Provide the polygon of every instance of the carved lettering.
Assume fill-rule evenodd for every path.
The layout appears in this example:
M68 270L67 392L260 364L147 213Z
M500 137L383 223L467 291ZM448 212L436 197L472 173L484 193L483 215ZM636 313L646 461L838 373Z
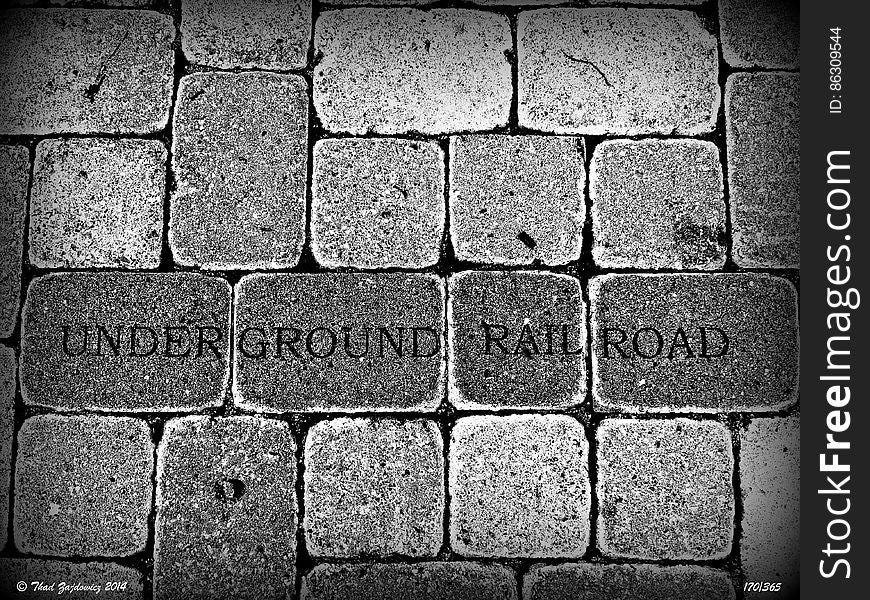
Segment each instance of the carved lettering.
M686 327L679 326L672 330L665 331L649 326L628 329L620 327L603 327L598 337L598 351L603 358L615 358L628 359L637 358L649 360L660 358L674 360L707 359L720 358L728 355L731 349L731 340L723 329L713 326L706 325Z

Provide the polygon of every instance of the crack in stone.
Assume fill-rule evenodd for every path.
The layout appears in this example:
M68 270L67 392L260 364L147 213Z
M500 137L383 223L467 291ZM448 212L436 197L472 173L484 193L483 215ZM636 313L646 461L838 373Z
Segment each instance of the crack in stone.
M588 60L583 59L575 57L563 51L561 52L565 57L571 61L583 64L588 65L595 69L602 78L607 86L612 87L612 85L602 70L594 63Z
M107 68L118 52L121 46L129 37L130 29L127 28L123 36L113 50L101 64L94 82L86 88L84 95L90 102L94 101L96 95L100 90L107 76Z

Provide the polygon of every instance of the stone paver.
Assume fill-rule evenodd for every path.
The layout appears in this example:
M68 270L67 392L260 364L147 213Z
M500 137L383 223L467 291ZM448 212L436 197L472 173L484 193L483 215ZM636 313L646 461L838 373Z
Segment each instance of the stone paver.
M583 425L572 417L557 415L519 415L515 416L476 416L458 419L453 429L450 443L449 488L451 499L450 537L453 550L463 556L508 558L531 557L537 558L580 557L586 552L589 539L590 486L588 472L588 445Z
M324 0L322 3L328 6L342 7L367 5L368 6L383 6L387 7L396 6L423 6L436 3L440 0Z
M62 273L39 277L31 282L25 303L22 328L21 376L23 400L26 404L65 410L137 411L141 412L186 411L221 405L228 387L229 370L228 363L231 290L225 280L189 273L101 273Z
M0 53L0 78L4 83L4 101L0 110L0 134L41 135L55 133L113 133L144 134L163 129L168 122L173 82L173 52L171 46L175 33L170 15L141 10L35 9L7 10L0 21L0 39L6 40Z
M726 250L726 221L722 169L717 148L710 142L691 140L616 140L602 142L596 149L590 168L589 192L592 203L593 235L593 259L602 268L682 269L716 269L724 266Z
M159 600L204 597L203 585L207 585L207 596L243 599L283 599L294 584L297 512L295 489L296 468L295 445L290 427L283 422L249 417L216 418L204 417L173 419L166 426L158 453L157 472L157 508L154 577L154 597Z
M248 0L244 3L221 0L184 0L181 4L181 23L182 45L185 54L191 62L221 68L253 68L271 70L302 69L306 64L311 37L312 17L312 0Z
M720 32L723 57L732 67L797 68L799 64L799 12L798 3L793 0L718 0Z
M10 146L2 145L0 149L0 204L5 208L0 214L0 248L4 249L0 254L0 337L9 337L15 328L20 300L21 275L23 246L23 232L27 201L27 192L29 173L29 152L24 146Z
M668 6L686 6L701 5L709 0L620 0L618 4L639 5L644 5L651 6L655 5ZM593 5L602 4L614 4L613 0L588 0L589 4ZM499 0L489 0L497 2Z
M19 600L43 600L48 597L55 596L72 597L107 596L115 600L143 600L143 575L135 569L109 562L96 562L74 563L55 560L11 558L1 558L0 563L0 596ZM40 590L32 582L38 582L50 588ZM28 588L22 591L17 587L22 580Z
M575 406L583 402L586 389L586 340L585 309L579 280L569 276L551 273L466 271L451 276L448 282L448 362L449 400L456 407L462 409L496 409L500 408L547 409Z
M605 556L642 559L705 560L726 558L731 549L735 511L732 482L734 463L730 433L724 425L715 421L700 421L678 418L667 420L606 419L600 424L597 431L598 547Z
M394 419L339 419L318 422L309 430L305 446L306 468L304 484L305 512L304 527L308 551L314 556L339 557L399 555L413 557L434 557L440 549L443 535L443 517L445 500L443 442L437 425L434 421L416 420L400 422Z
M709 568L690 566L662 566L647 564L610 565L583 563L533 566L524 578L523 600L599 600L605 598L618 598L622 600L669 600L677 598L681 600L733 600L735 596L734 586L727 573Z
M560 133L635 135L649 133L696 135L714 130L719 103L717 40L704 26L697 15L685 10L604 8L586 9L555 8L519 13L517 37L518 51L519 125L532 129Z
M800 194L799 75L786 73L738 73L729 77L725 87L726 131L734 260L740 267L757 268L797 268L800 260Z
M0 346L0 523L5 524L9 523L9 495L11 480L12 454L12 446L14 435L14 405L16 386L16 374L17 368L14 350L4 346ZM0 552L4 549L7 543L8 528L0 526Z
M311 244L315 259L326 268L351 267L367 269L395 267L404 268L424 268L438 263L445 224L444 179L444 155L436 142L389 139L335 139L318 141L314 149L314 171L312 185Z
M781 594L785 597L795 597L799 589L800 538L800 421L798 416L789 418L755 419L741 432L740 475L743 503L743 512L741 548L741 565L747 581L782 583ZM828 495L834 510L842 510L846 503ZM758 598L769 595L765 593L746 594L750 598Z
M407 600L517 600L515 575L509 568L496 564L487 565L471 562L429 562L431 563L398 564L318 565L303 580L301 595L302 600Z
M42 3L46 3L51 6L99 7L140 8L148 7L157 3L158 0L46 0L16 0L12 0L11 4L23 6L28 6Z
M15 544L21 552L55 556L128 556L145 549L148 531L147 521L152 503L153 446L148 426L144 420L121 417L41 415L25 420L18 434L18 453L15 472L14 527Z
M243 278L236 288L235 339L235 400L238 407L260 411L433 411L442 402L445 377L444 352L444 283L436 276L420 274L323 273L319 274L258 274Z
M356 8L321 13L315 29L315 56L321 58L314 70L314 106L326 130L355 134L417 132L425 134L439 134L471 130L486 130L507 124L511 98L511 68L506 54L512 47L508 18L502 15L463 9L435 9L428 11L405 9Z
M176 262L208 269L259 269L292 267L298 263L304 236L308 111L306 84L300 76L256 72L252 73L198 73L184 77L181 82L175 111L172 166L177 186L172 196L169 241Z
M593 399L596 411L661 412L683 411L710 412L783 410L797 401L798 375L798 337L796 290L787 280L763 274L722 274L614 274L594 278L591 282L592 347Z
M106 267L152 269L159 267L162 241L163 215L163 200L166 182L165 165L167 154L162 142L147 140L79 139L60 140L41 141L37 146L30 206L29 257L31 265L44 268L73 268Z
M579 259L582 247L582 230L586 214L583 192L585 184L584 149L582 138L542 136L470 135L451 139L450 197L451 237L457 260L518 266L538 262L548 265L562 265Z

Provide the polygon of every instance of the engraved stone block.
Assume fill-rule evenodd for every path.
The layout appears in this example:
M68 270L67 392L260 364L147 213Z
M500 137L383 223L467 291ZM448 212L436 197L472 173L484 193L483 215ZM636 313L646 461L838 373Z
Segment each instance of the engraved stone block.
M649 5L680 6L688 6L704 4L708 0L621 0L618 4L637 5ZM614 4L613 0L588 0L589 4L593 5L602 4ZM492 1L497 2L500 0L489 0ZM524 0L527 1L534 1L532 0Z
M443 444L440 431L434 422L421 420L399 421L392 419L340 419L317 422L309 431L305 448L306 466L304 495L306 500L304 525L308 551L315 556L337 557L401 555L411 557L434 557L441 547L445 498Z
M437 2L440 0L324 0L323 4L330 6L340 7L365 5L370 6L423 6Z
M590 285L592 340L593 403L596 411L657 412L686 411L704 412L737 411L773 411L787 408L797 400L798 372L797 298L794 288L786 279L760 274L614 274L593 278Z
M172 166L177 184L172 196L169 241L177 263L210 269L266 269L292 267L298 263L304 236L308 111L306 84L300 76L258 72L244 73L195 73L181 79L175 111Z
M7 10L0 21L0 39L4 40L0 65L0 79L3 83L4 101L0 107L0 134L41 135L55 133L97 133L146 134L162 129L168 122L173 86L173 53L171 45L176 33L170 15L143 10L33 9Z
M735 596L734 586L727 573L714 569L692 566L663 566L648 564L604 564L577 563L558 565L534 565L524 578L523 591L523 600L599 600L605 598L615 598L657 600L733 600Z
M754 419L741 434L740 477L743 502L743 513L741 547L741 565L747 581L768 582L780 582L782 586L779 593L786 597L796 597L799 589L800 527L799 509L800 505L800 417L788 418ZM828 496L835 510L842 510L846 502L836 500L834 496ZM751 598L760 598L770 593L746 594ZM841 477L832 477L838 482Z
M733 537L734 507L732 477L734 465L730 433L724 425L715 421L696 421L680 418L667 420L605 419L597 429L598 467L597 495L599 500L598 545L605 556L644 559L702 560L721 559L729 554Z
M133 8L142 8L154 5L159 0L12 0L11 4L23 6L28 6L38 4L47 4L53 7L58 6L93 7L99 8L106 7Z
M314 170L312 188L311 244L315 259L327 268L352 267L367 269L395 267L406 268L422 268L436 264L439 258L445 222L444 181L444 155L436 142L389 139L330 139L317 142L314 149Z
M479 272L469 271L453 275L449 280L448 319L448 342L449 400L459 409L492 409L505 408L540 409L574 406L583 402L586 388L585 356L586 352L585 310L579 280L566 275L526 272Z
M244 599L284 599L294 584L297 514L295 488L296 466L295 445L290 427L282 422L250 417L215 418L205 417L187 417L168 421L158 452L157 473L157 507L154 573L154 597L159 600L198 597L218 597Z
M0 254L0 337L9 337L13 332L18 313L20 298L24 219L26 214L29 161L29 151L23 146L10 146L2 145L0 149L0 204L4 209L0 214L0 248L4 249Z
M506 55L512 48L508 17L499 14L459 9L435 9L431 10L355 8L322 13L318 19L315 35L315 55L322 57L313 71L314 102L317 113L326 129L354 134L418 132L424 134L439 134L471 130L486 130L507 124L511 98L511 67Z
M242 278L236 290L235 345L235 396L238 407L260 411L432 411L442 402L444 386L444 286L436 276L420 274L393 274L327 273L321 274L258 274Z
M246 68L273 70L299 69L306 66L312 26L312 0L248 0L244 2L228 2L224 0L184 0L181 4L181 36L184 53L191 62L225 69Z
M539 558L580 557L586 552L589 538L590 487L588 473L588 445L583 426L572 417L559 415L519 415L515 416L475 416L458 419L453 429L450 446L449 491L451 499L450 537L453 549L463 556L508 558L531 557Z
M728 78L725 91L727 152L733 243L733 259L740 266L750 268L797 268L800 261L800 188L799 75L794 73L737 73Z
M79 139L42 141L37 145L30 211L29 260L35 266L45 268L70 268L109 267L151 269L159 267L162 238L166 150L161 142L149 140Z
M28 290L23 316L21 370L22 394L25 404L66 410L151 411L189 411L222 404L227 389L229 374L228 360L231 289L224 280L190 273L101 273L58 273L33 279Z
M593 259L602 268L680 269L718 269L724 265L726 249L726 221L722 170L716 146L709 142L694 140L615 140L602 142L596 149L591 163L589 192L592 203L593 235Z
M47 597L63 595L73 597L100 594L108 595L115 600L143 600L142 574L135 569L109 562L70 562L55 560L12 558L2 558L0 562L0 597L24 600L43 600ZM32 582L39 582L47 586L54 585L53 590L39 589ZM25 590L21 591L19 582L24 582L27 586ZM83 587L80 591L76 591L77 584ZM60 584L66 584L67 588L62 588Z
M717 41L695 14L686 10L601 8L588 9L555 8L523 12L518 16L518 113L520 126L553 133L598 135L607 134L632 135L655 133L665 134L696 135L714 130L719 102Z
M793 0L718 0L720 31L723 56L731 67L797 68L799 64L799 12L798 3Z
M534 8L541 6L564 4L570 3L573 0L469 0L473 4L495 8L502 7L525 6L530 8Z
M146 421L124 417L38 415L25 420L18 434L18 455L15 472L14 530L15 544L21 552L57 556L129 556L145 549L152 498L153 446Z
M508 568L500 565L469 562L423 562L412 564L361 564L339 565L326 564L315 567L303 580L301 595L301 600L398 600L517 600L515 574Z
M457 260L512 265L537 263L560 265L579 259L582 246L582 230L586 214L583 192L585 184L584 147L581 138L541 136L471 135L451 139L450 195L451 237Z

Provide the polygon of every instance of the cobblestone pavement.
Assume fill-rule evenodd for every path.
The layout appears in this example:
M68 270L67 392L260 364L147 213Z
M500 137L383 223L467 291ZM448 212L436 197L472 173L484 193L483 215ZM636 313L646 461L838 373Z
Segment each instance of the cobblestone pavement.
M798 97L796 3L780 0L246 0L20 0L0 16L0 242L0 597L41 598L66 586L100 587L109 598L528 600L619 598L741 599L747 581L780 582L788 593L797 592L798 505Z

